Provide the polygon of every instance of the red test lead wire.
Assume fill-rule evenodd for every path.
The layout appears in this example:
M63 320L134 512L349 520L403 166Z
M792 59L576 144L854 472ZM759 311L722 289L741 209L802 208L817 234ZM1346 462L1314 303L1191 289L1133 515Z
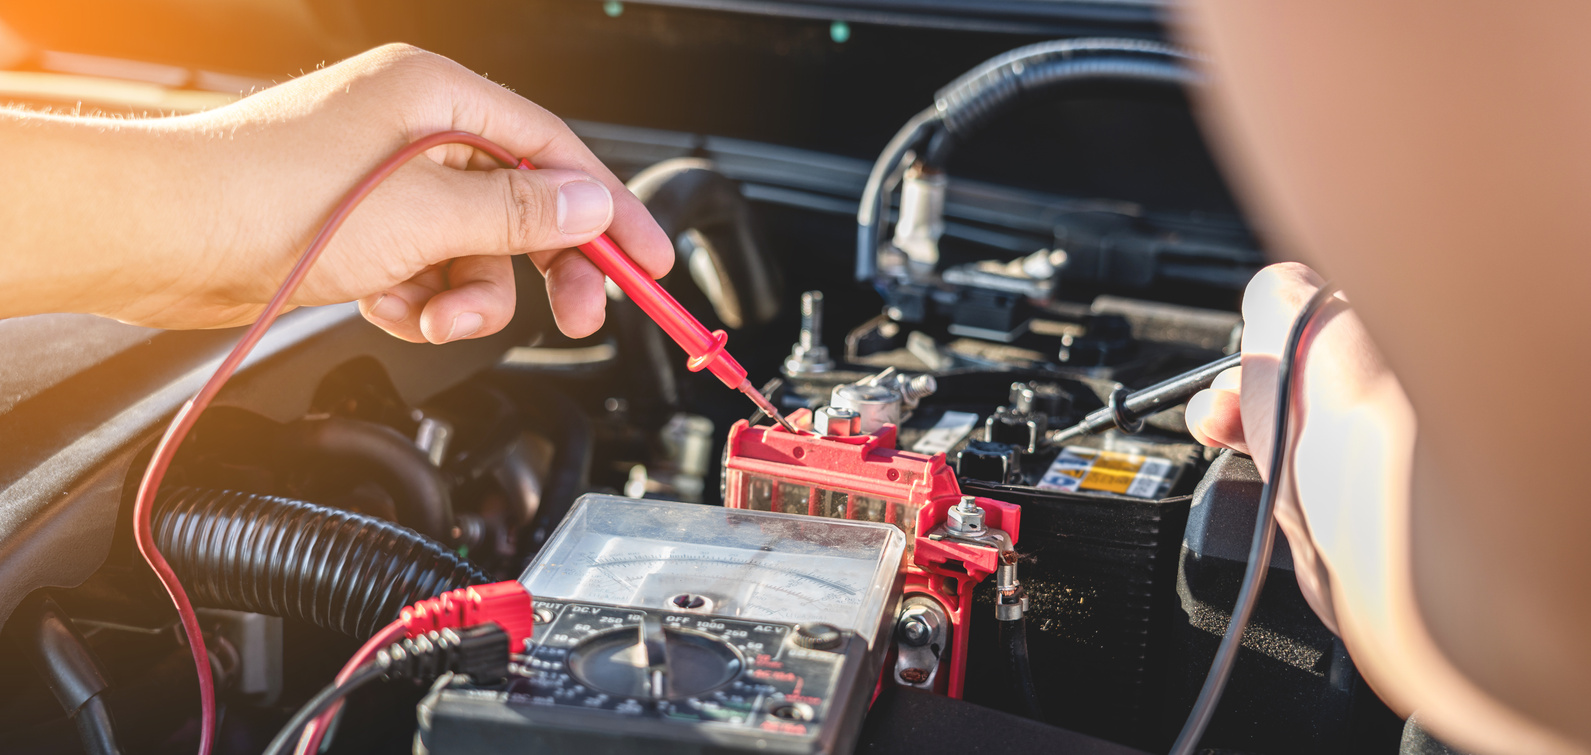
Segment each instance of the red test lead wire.
M515 165L519 158L487 139L467 132L451 131L426 136L402 148L377 166L342 198L254 324L245 331L244 335L195 396L178 411L155 450L139 486L134 506L133 529L138 548L169 594L178 613L196 665L201 707L200 755L210 755L214 745L216 716L215 693L207 651L194 608L176 575L155 544L151 522L156 494L178 448L204 411L278 317L325 247L355 207L381 182L410 159L434 147L449 144L466 144L489 154L508 165Z
M176 414L157 446L139 486L134 506L134 535L138 548L167 591L177 610L196 665L201 705L200 755L211 755L215 737L215 691L208 656L196 614L178 578L155 544L151 523L155 497L176 452L198 418L240 366L284 308L313 265L347 217L372 190L407 161L433 147L461 143L487 153L507 165L530 170L532 165L486 138L464 131L447 131L420 138L389 156L344 195L259 317L198 392ZM731 388L740 391L790 431L796 431L746 378L746 371L723 349L727 336L721 331L710 333L604 234L579 248L689 354L688 368L695 372L705 368Z

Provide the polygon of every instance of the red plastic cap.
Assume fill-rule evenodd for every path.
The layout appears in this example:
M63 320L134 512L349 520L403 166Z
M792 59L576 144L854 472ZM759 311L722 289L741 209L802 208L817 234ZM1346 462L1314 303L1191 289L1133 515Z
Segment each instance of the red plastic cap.
M533 635L535 616L532 595L519 583L512 580L454 590L405 608L400 615L407 637L415 638L428 632L451 628L464 628L494 622L510 636L510 647L520 650Z

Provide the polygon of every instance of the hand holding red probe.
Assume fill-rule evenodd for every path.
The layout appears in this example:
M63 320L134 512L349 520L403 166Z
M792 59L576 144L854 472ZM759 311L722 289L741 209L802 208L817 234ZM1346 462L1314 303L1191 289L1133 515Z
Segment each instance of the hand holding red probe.
M228 107L192 116L139 120L64 117L18 112L0 113L0 141L20 163L0 214L17 221L3 247L51 249L52 254L0 254L0 317L47 312L88 312L157 327L196 328L254 323L197 395L179 411L152 456L134 503L134 540L173 598L197 666L201 706L200 752L208 753L215 740L215 697L203 637L191 602L151 537L150 511L168 466L194 423L278 315L296 306L360 300L365 317L400 338L438 343L494 333L511 319L515 301L509 255L526 253L546 275L554 315L563 332L579 338L602 324L605 274L612 278L688 352L691 369L706 369L781 420L725 350L723 333L709 333L654 282L672 266L672 244L642 206L563 124L544 110L436 55L391 45L277 87ZM529 159L557 170L497 170ZM53 178L65 173L79 179L64 193Z
M441 56L397 45L383 47L253 95L227 107L188 116L142 119L73 118L21 112L0 113L0 142L13 162L0 206L12 233L0 245L20 251L0 256L0 317L46 312L91 312L138 324L175 328L223 327L253 322L337 201L375 164L422 136L453 130L478 134L545 169L533 171L463 169L508 167L463 145L437 147L401 167L363 201L289 302L291 307L358 300L367 319L404 340L440 342L495 333L512 318L515 300L510 256L527 253L545 275L557 326L573 338L591 334L604 322L603 275L573 248L607 232L651 279L665 274L673 263L673 246L642 205L556 116Z

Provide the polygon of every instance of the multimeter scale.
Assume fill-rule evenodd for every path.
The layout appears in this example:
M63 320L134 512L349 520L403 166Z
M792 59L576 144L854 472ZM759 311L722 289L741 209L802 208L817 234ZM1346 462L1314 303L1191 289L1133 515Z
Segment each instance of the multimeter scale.
M901 594L904 535L891 525L593 495L582 498L521 580L536 595L536 632L505 683L484 687L457 680L438 685L421 704L419 746L434 755L521 753L847 753L853 746L880 673Z

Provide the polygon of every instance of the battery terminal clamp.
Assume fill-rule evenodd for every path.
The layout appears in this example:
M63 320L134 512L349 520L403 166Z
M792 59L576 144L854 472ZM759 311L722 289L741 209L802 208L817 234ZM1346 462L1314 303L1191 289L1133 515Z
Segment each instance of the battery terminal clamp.
M943 670L925 658L910 660L897 676L897 682L960 697L964 679L974 586L998 572L1004 554L1011 553L1019 535L1020 508L1012 503L963 495L953 470L946 464L944 454L927 454L898 450L896 425L887 423L872 432L858 426L861 412L849 407L828 406L816 414L800 408L789 416L797 431L742 421L730 429L724 467L726 507L893 524L907 534L907 557L903 566L907 603L934 607L934 616L944 615L936 634L944 639L912 648L941 647L932 660L947 659Z

